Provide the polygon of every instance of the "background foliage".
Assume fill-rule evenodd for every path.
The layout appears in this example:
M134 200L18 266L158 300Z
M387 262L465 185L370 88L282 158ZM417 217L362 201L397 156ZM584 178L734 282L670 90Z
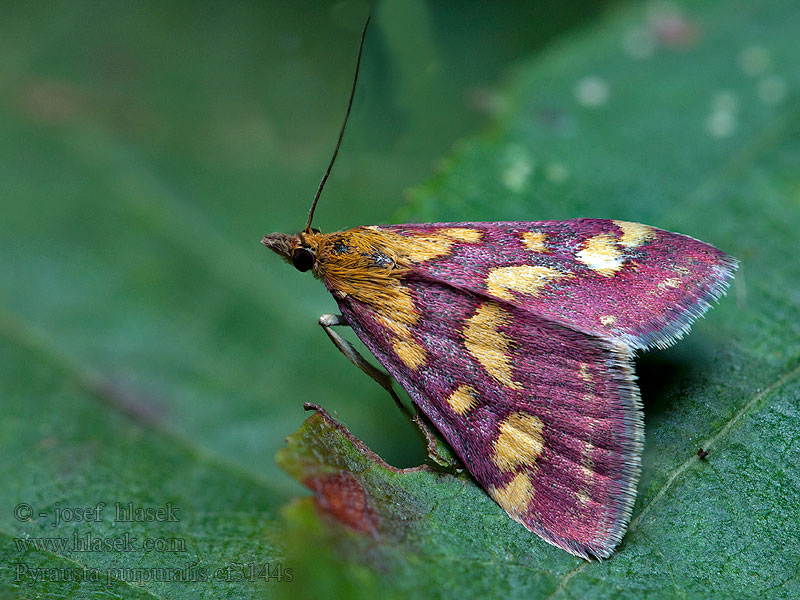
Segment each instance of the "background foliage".
M637 361L648 426L644 470L630 533L610 561L588 564L548 546L513 523L466 478L391 470L319 414L301 426L303 400L322 404L391 465L411 468L425 459L417 437L382 391L341 359L314 323L336 307L318 283L293 271L258 246L261 234L299 229L339 126L363 12L357 3L117 4L21 4L6 9L0 30L0 457L0 592L13 597L213 597L424 592L430 596L523 594L556 597L797 597L800 562L798 547L800 347L800 267L795 257L800 226L800 52L796 43L797 6L790 2L717 1L615 6L579 3L427 3L391 1L378 3L366 50L363 78L345 146L317 215L322 230L389 221L606 217L645 222L710 241L743 261L732 292L680 345ZM95 506L98 502L180 507L177 523L70 522L51 527L51 519L17 520L13 508L23 503L52 516L57 508ZM247 581L224 575L207 581L133 583L119 568L216 569L269 563L292 569L293 581ZM185 540L187 551L84 552L19 546L28 537L121 536ZM21 566L98 570L100 582L14 582ZM297 481L336 476L315 505ZM344 489L370 510L343 515L336 502ZM699 446L712 451L703 463L694 456Z

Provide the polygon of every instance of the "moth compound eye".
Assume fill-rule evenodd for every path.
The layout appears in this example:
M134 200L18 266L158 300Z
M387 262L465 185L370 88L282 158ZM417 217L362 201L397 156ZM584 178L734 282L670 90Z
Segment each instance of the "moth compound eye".
M300 247L295 249L292 254L292 262L294 266L298 271L305 272L311 269L315 261L314 254L308 249Z

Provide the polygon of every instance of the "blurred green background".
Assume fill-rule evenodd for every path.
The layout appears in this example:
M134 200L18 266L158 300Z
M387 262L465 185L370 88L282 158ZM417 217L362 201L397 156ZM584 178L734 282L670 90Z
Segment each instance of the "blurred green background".
M2 243L0 299L10 325L37 329L50 350L121 388L167 425L203 448L264 477L285 494L300 488L276 468L271 456L303 418L302 401L322 399L394 464L410 465L422 457L416 438L377 386L352 371L315 323L319 315L336 309L321 284L285 266L258 243L270 231L294 232L303 227L310 201L331 154L344 111L366 4L355 2L118 3L68 2L60 4L22 3L7 7L0 27ZM509 62L598 11L599 3L438 3L394 1L379 4L366 46L361 82L345 144L318 211L316 225L326 231L391 220L408 187L425 181L456 139L485 127L495 85Z
M95 2L5 3L0 21L0 343L4 372L0 380L0 455L5 460L0 521L6 543L38 529L21 529L8 508L18 502L92 504L104 500L164 502L201 493L157 472L168 458L147 446L175 444L193 460L180 468L191 482L210 462L218 469L257 482L255 518L276 518L278 506L305 489L276 467L273 456L304 418L303 401L322 402L392 464L409 467L425 458L418 438L383 391L344 361L315 322L320 314L335 311L335 304L319 283L290 269L258 243L270 231L295 232L303 226L311 198L331 154L347 101L360 31L368 6L360 2ZM496 88L508 64L597 15L603 2L437 2L388 0L373 7L360 84L344 146L317 213L316 225L326 231L393 220L408 188L428 180L456 140L486 128L497 106ZM207 487L217 493L230 484L212 469Z

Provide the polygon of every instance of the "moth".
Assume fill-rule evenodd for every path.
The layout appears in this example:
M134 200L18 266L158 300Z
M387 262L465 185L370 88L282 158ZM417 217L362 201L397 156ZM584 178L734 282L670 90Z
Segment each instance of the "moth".
M603 219L509 222L464 222L367 226L326 234L310 227L317 201L337 155L356 88L358 66L344 122L332 160L314 199L305 229L294 235L272 233L261 242L299 270L319 278L337 301L341 315L323 315L319 322L344 355L388 390L395 379L447 442L468 471L509 516L550 543L583 558L607 558L622 539L630 519L639 477L643 437L643 415L632 362L637 351L670 346L725 292L737 265L736 260L710 245L687 236L636 223ZM365 360L334 328L348 325L389 374Z

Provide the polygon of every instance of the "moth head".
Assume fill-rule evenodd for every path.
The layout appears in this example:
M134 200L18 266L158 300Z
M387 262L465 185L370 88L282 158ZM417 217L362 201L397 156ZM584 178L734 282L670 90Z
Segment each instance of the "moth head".
M313 269L317 261L317 250L318 244L315 239L320 232L313 228L309 233L303 232L293 235L278 233L269 234L263 237L262 243L295 267L298 271L305 272Z
M331 171L339 151L352 106L357 84L362 53L367 30L370 20L369 15L364 25L360 41L353 82L344 119L332 157L312 202L305 229L296 235L292 235L277 233L269 234L263 237L262 243L271 249L301 272L312 270L316 276L320 276L318 265L318 258L320 242L325 237L318 230L311 227L314 214L319 198Z

